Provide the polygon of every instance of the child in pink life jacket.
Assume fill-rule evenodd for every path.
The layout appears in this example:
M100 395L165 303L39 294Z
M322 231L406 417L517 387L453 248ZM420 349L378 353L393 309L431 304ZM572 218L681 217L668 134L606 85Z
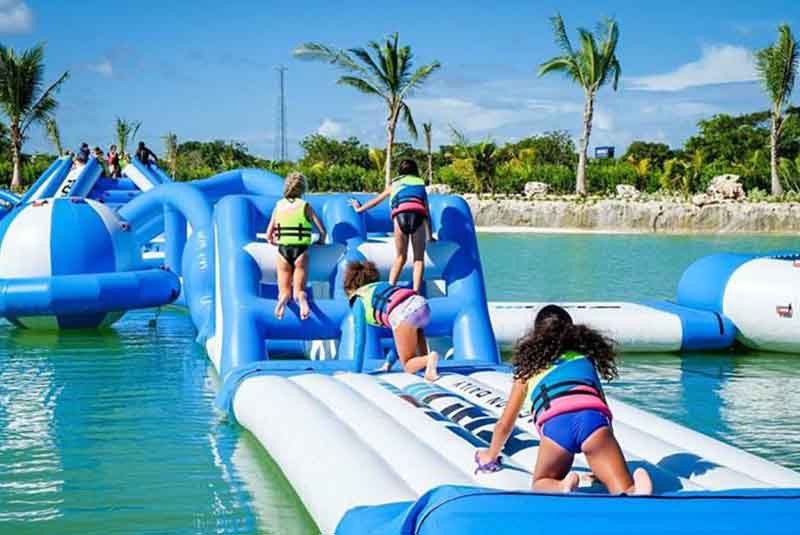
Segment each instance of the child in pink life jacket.
M412 374L425 368L425 379L433 381L438 378L437 372L438 354L434 351L429 351L424 334L424 329L430 321L431 313L426 299L411 289L395 286L388 283L379 281L379 274L374 262L351 262L347 267L344 278L344 288L354 309L357 336L361 337L361 345L365 334L365 324L374 326L391 328L396 348L397 356L406 372Z
M427 241L433 238L425 181L420 177L416 161L406 159L401 161L398 167L399 174L384 191L363 205L354 200L352 202L354 209L358 213L368 210L390 197L391 216L393 220L396 256L390 272L388 282L393 285L397 283L401 272L407 261L408 250L410 241L413 255L413 289L420 293L424 277L424 260Z
M475 457L479 470L492 471L500 469L499 456L523 405L529 405L541 438L533 480L533 489L546 492L571 492L577 488L580 479L571 469L575 453L584 453L588 463L596 478L613 494L652 494L652 483L645 469L638 467L631 476L611 426L612 415L604 396L600 379L610 380L617 376L613 347L602 335L584 325L573 325L568 313L559 307L547 306L539 313L533 330L518 341L514 351L514 381L507 405L495 428L489 449L477 451Z

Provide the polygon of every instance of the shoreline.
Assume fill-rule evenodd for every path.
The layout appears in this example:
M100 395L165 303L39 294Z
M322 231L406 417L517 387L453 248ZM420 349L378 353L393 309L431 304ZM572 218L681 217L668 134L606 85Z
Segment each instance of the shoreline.
M742 235L794 235L800 233L800 203L736 202L727 201L697 206L687 201L675 199L637 201L611 198L579 201L559 199L528 199L520 198L490 199L467 195L465 198L472 212L477 230L481 233L580 234L615 234L714 235L719 234Z
M523 234L544 235L549 234L572 235L652 235L675 236L713 236L718 235L741 236L788 237L795 236L796 232L788 230L766 231L737 231L733 232L706 230L689 230L661 231L655 232L647 230L625 229L591 229L583 228L527 227L495 225L476 226L476 232L480 234Z

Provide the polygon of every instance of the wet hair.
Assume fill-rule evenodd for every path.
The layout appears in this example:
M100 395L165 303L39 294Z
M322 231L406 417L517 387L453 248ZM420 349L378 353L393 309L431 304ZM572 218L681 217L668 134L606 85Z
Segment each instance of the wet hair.
M414 160L410 159L404 159L399 162L398 169L398 173L403 176L407 175L418 176L419 172L417 164Z
M142 141L141 140L138 144L138 148L143 149L141 148L145 148L145 143Z
M292 172L285 178L284 189L283 196L288 199L293 199L301 197L305 193L306 187L306 178L301 172Z
M113 144L109 147L109 151L116 151L117 147L115 144Z
M618 374L615 362L615 352L611 341L596 331L584 325L574 325L567 311L552 304L538 313L534 327L518 340L513 350L514 379L525 381L549 367L557 359L566 352L573 351L586 356L593 364L602 379L609 380L616 378Z
M349 263L346 269L344 277L344 288L347 294L351 294L360 288L366 285L380 280L380 276L375 263L368 261L358 261Z

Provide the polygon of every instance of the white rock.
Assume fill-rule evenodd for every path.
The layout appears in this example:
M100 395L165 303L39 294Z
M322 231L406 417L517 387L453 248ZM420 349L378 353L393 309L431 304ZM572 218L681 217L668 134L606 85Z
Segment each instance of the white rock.
M618 197L623 198L631 199L635 199L639 198L641 194L635 186L626 184L618 184L616 187L616 193Z
M539 182L527 182L524 187L524 193L526 197L530 197L534 196L545 195L549 192L549 185L545 183Z
M452 194L452 189L450 185L444 184L432 184L428 186L427 185L426 190L428 194L439 194L448 195Z
M743 200L745 197L745 193L740 181L739 175L727 174L714 177L707 189L707 194L715 200Z

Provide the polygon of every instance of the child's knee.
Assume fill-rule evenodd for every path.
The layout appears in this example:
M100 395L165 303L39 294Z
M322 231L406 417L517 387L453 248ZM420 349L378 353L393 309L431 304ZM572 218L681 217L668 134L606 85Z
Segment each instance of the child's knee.
M404 265L407 261L407 254L398 254L395 259L396 264Z

